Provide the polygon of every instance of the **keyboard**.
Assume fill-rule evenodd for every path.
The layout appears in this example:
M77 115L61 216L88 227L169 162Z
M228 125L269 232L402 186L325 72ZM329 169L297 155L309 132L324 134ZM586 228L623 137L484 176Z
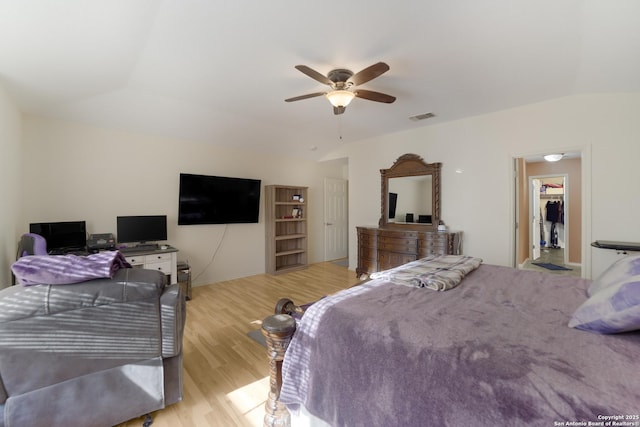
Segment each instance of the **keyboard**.
M159 246L156 244L142 244L144 245L139 245L131 247L120 248L119 251L122 253L132 253L158 250Z

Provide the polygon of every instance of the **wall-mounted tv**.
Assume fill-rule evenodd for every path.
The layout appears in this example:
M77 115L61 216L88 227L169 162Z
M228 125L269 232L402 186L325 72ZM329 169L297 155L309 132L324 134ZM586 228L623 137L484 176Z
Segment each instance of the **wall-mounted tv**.
M46 240L47 246L47 251L51 254L63 253L84 250L86 247L87 238L85 221L68 221L64 222L53 222L31 223L29 227L30 233L34 233L42 236Z
M137 242L142 243L163 241L167 240L167 219L166 215L146 215L142 216L117 216L117 239L119 243L132 243Z
M260 193L261 189L261 180L252 179L202 175L180 173L178 225L211 224L258 223L259 219Z

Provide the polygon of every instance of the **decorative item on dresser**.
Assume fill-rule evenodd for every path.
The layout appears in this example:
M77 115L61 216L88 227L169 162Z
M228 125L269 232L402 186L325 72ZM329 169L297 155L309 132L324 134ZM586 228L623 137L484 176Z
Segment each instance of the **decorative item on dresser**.
M395 161L391 168L381 170L381 215L378 227L357 227L358 239L358 264L356 270L358 276L368 275L374 272L391 268L431 255L462 254L462 231L438 231L438 226L441 222L440 215L440 177L441 163L426 163L420 156L413 154L404 154ZM413 221L417 216L418 222Z
M358 277L379 271L389 269L429 255L461 255L462 231L450 231L444 232L432 231L404 230L373 227L356 227L358 239L358 264L356 270Z

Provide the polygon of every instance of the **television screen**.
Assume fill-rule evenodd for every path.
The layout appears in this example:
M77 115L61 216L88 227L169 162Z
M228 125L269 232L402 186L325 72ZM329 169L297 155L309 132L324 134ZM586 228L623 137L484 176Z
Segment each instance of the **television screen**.
M166 215L149 215L145 216L117 216L117 239L119 243L131 243L138 242L142 243L149 242L154 242L167 240L167 219Z
M397 200L398 194L396 193L390 192L389 195L389 214L388 212L389 219L394 219L395 217L397 204Z
M87 238L85 221L68 221L66 222L57 222L31 223L29 228L31 233L39 234L46 240L48 253L62 253L70 251L80 251L85 249Z
M178 225L207 224L257 223L259 219L259 208L260 202L261 180L189 174L180 173Z

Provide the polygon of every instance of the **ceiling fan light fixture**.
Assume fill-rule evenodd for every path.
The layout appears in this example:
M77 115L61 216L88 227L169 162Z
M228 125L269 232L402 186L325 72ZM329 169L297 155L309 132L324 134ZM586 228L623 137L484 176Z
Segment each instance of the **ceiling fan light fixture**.
M335 107L345 107L349 105L349 104L355 96L353 92L346 90L334 90L326 94L326 96L330 103Z
M556 162L562 159L564 154L546 154L548 155L544 155L544 160L545 160L549 162Z

